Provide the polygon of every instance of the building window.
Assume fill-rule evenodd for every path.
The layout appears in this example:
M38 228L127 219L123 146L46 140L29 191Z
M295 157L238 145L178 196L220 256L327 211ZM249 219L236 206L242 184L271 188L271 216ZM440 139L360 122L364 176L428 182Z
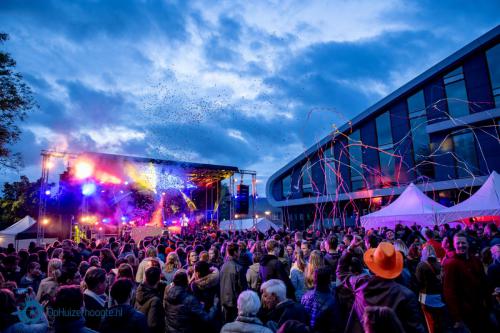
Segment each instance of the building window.
M324 169L325 180L326 194L328 195L335 194L337 189L336 169L334 156L333 151L333 145L324 151L324 159L323 157Z
M356 129L349 137L349 145L348 149L350 161L350 169L351 187L351 191L356 191L364 188L363 174L362 163L362 149L361 144L360 131Z
M492 88L494 98L496 107L500 107L500 44L498 44L487 51L486 50L486 55L488 64L490 77Z
M444 80L449 116L450 118L454 118L464 116L469 114L468 99L467 95L462 67L458 67L458 68L450 72L444 76Z
M302 184L302 192L305 193L313 193L312 178L311 163L309 160L302 168L301 172Z
M473 133L469 131L463 133L454 135L453 140L454 152L456 156L456 162L457 174L459 178L464 178L471 177L477 173L478 163L476 153L475 142Z
M391 124L390 116L390 112L386 110L386 112L376 118L376 125L378 146L380 150L379 152L380 170L381 170L382 184L392 183L394 177L395 169L395 161L393 144Z
M291 187L291 176L289 175L282 180L282 192L283 198L287 198L292 194Z
M429 136L426 131L427 120L424 94L422 90L407 98L407 101L412 139L414 163L418 176L424 176L430 178L434 177L433 167L432 163L429 159L430 152L429 147Z

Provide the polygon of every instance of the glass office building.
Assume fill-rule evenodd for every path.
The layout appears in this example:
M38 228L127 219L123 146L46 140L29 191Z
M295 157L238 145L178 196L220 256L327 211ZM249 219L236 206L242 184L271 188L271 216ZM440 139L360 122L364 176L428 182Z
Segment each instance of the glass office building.
M463 200L482 184L491 171L500 171L500 25L453 54L392 93L310 148L271 176L266 186L267 198L272 205L283 209L284 222L293 229L301 229L312 225L329 227L333 224L355 224L362 215L378 210L395 199L409 183L413 182L421 187L427 194L443 204L450 205Z

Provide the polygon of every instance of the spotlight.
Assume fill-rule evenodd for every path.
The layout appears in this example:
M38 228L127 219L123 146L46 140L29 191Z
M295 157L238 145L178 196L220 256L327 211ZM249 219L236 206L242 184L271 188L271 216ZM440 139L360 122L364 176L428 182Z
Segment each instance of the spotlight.
M126 222L127 221L127 217L126 216L122 216L121 219L122 222Z
M44 225L48 225L50 221L48 218L44 218L42 221L43 226Z
M46 196L50 196L51 195L51 191L50 190L46 190L45 193Z
M87 161L79 161L75 166L75 177L78 179L84 179L88 178L93 175L94 169L94 165Z
M54 163L50 160L49 160L45 163L45 167L48 169L52 169L54 167Z
M93 183L86 183L82 185L82 194L85 196L89 196L95 193L96 189L96 185Z
M126 181L125 180L124 185L129 185L129 183L130 182Z
M110 219L109 218L106 218L102 219L102 222L105 223L109 223L110 221Z

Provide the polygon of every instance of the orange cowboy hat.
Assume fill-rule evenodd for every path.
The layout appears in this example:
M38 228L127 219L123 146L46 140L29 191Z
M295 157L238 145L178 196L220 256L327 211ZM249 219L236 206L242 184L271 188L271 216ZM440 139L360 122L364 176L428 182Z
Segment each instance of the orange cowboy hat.
M399 276L403 269L403 256L399 251L395 250L394 246L390 243L386 242L381 242L376 249L368 249L364 254L364 259L365 263L372 272L377 276L387 279L393 279Z

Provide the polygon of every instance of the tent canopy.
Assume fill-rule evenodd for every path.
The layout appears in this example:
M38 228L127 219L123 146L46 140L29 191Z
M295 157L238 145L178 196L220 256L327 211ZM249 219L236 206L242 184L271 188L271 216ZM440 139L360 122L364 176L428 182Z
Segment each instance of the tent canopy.
M222 230L249 230L255 227L258 231L262 232L266 232L270 229L278 230L280 226L278 226L269 220L265 218L258 218L255 224L253 219L246 219L234 220L224 221L220 222L219 228Z
M361 223L364 228L376 228L385 226L389 227L393 227L397 224L410 225L416 223L423 226L434 226L437 222L437 213L446 207L434 201L427 196L415 185L412 182L394 202L378 211L361 217Z
M5 229L0 231L0 247L7 247L9 243L15 243L17 239L19 239L22 234L36 227L36 221L29 216L25 216L24 218L15 223L9 227Z
M494 171L491 174L481 187L468 199L451 207L445 209L438 213L438 218L441 223L446 223L460 220L472 217L487 216L500 216L500 175Z

